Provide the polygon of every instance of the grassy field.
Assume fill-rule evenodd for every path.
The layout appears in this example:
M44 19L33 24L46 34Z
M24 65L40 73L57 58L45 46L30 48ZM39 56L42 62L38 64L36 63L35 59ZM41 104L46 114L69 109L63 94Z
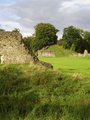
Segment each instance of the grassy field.
M88 78L90 78L90 56L86 57L80 57L76 55L78 54L70 50L66 49L65 50L62 46L58 45L53 45L51 46L47 49L43 51L46 52L46 51L49 52L49 51L54 53L55 55L55 57L50 57L52 58L48 57L39 57L40 60L43 61L50 63L53 65L55 70L58 70L64 72L66 74L74 73L78 74L82 74L82 76L84 76ZM75 57L76 56L78 57Z
M53 58L45 57L41 57L40 60L45 61L52 64L54 67L54 69L57 69L63 72L68 73L80 73L84 75L85 76L90 78L90 57L57 57Z

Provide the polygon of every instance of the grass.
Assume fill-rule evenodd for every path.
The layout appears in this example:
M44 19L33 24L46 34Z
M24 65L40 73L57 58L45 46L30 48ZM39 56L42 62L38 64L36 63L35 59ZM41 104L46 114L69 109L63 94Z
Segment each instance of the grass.
M52 64L54 67L54 68L66 73L81 73L85 76L90 78L90 58L88 57L57 57L53 58L47 57L41 57L40 60L45 61Z
M88 79L80 78L80 76L74 76L66 75L65 72L60 72L56 70L49 70L45 68L31 65L27 64L23 65L0 65L0 120L89 120L90 118L90 90L90 84L86 83L89 82L89 77ZM55 68L59 68L59 64L58 66L56 61ZM56 59L51 59L53 60L49 62L55 62ZM60 58L64 61L65 58ZM62 67L65 71L66 68L63 68L63 64ZM46 58L42 59L45 60L45 59ZM50 60L50 59L51 58L47 59Z

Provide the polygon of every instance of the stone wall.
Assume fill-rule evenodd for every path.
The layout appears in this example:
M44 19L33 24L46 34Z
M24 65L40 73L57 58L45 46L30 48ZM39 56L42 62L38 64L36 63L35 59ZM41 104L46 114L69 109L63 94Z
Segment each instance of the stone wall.
M4 32L0 31L0 61L1 63L3 59L3 63L8 63L6 64L11 63L27 63L36 62L34 61L39 59L36 58L35 60L35 56L31 55L33 54L25 48L23 43L22 42L22 37L20 33L16 32L6 32L6 31Z

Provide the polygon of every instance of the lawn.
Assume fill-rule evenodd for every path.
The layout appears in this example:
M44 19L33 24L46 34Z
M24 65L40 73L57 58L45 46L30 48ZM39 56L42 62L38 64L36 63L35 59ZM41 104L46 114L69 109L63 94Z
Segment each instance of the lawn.
M41 57L40 60L45 61L51 63L54 67L54 69L58 69L66 73L80 73L84 75L85 76L90 78L90 58L88 57L57 57L53 58L45 57Z

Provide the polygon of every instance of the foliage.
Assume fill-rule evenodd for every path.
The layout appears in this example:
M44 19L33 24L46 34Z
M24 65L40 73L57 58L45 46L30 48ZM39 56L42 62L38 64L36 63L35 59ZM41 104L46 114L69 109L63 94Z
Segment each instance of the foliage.
M70 27L64 28L63 38L62 36L61 44L65 47L63 48L66 48L71 49L77 52L83 53L85 49L89 51L87 52L90 52L90 43L89 45L90 41L89 36L90 36L90 32L83 31L82 29L79 29L73 26L68 26Z
M35 35L34 33L35 37L35 38L32 42L33 46L32 44L34 50L36 51L41 49L46 46L52 45L57 43L57 35L56 34L58 31L52 24L48 23L40 23L36 25L35 28Z

